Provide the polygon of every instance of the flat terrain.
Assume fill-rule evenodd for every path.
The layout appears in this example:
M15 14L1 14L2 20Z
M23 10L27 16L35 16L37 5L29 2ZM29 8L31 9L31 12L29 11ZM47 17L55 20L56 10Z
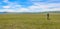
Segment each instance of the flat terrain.
M60 29L60 14L50 14L50 20L45 19L47 18L46 14L0 14L0 29Z

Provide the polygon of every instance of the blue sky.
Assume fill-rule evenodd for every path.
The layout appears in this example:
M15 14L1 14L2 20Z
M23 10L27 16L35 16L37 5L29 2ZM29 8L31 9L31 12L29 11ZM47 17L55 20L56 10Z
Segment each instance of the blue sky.
M60 0L0 0L0 12L38 12L51 11L60 11Z

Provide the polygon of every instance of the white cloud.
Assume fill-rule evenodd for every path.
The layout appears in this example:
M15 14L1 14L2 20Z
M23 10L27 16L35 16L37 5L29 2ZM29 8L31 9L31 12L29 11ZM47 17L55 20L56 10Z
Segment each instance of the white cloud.
M28 12L30 10L26 8L21 8L16 11L18 12Z
M50 11L60 11L60 7L59 6L60 4L39 4L37 3L27 8L20 7L19 6L21 5L16 5L14 8L17 10L12 10L10 9L9 11L9 9L5 11L10 12L39 12ZM10 8L12 7L6 6L3 7ZM19 7L19 8L16 9L15 7Z
M15 12L15 10L9 9L2 9L4 10L0 10L0 12Z
M3 8L7 9L11 8L11 6L3 6Z
M13 8L14 9L22 7L20 6L22 5L18 5L16 2L6 2L9 4L7 6L3 6L3 8L8 9L8 8L11 9Z
M5 10L5 12L16 12L13 10Z
M6 3L9 1L7 0L2 1Z
M48 3L36 2L32 2L34 5L27 7L29 8L24 8L20 5L15 2L11 3L13 2L8 2L8 4L9 5L5 6L2 7L6 9L4 10L0 10L0 12L5 12L3 11L10 12L38 12L51 11L60 11L60 3ZM6 3L8 0L5 0ZM10 9L9 10L9 8L10 8ZM12 8L13 8L13 9L12 10Z
M35 6L31 7L33 9L35 10L36 9L36 10L38 9L42 11L60 11L60 3L58 3L56 4L56 3L51 3L51 4L40 4L40 3L34 3ZM51 7L52 9L50 9ZM39 8L40 8L40 9Z

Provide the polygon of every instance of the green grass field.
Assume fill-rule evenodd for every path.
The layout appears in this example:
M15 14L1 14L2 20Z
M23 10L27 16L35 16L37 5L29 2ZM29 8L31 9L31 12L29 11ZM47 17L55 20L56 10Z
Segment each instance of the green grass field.
M46 14L0 14L0 29L60 29L60 14L50 14L50 20L45 19L47 18Z

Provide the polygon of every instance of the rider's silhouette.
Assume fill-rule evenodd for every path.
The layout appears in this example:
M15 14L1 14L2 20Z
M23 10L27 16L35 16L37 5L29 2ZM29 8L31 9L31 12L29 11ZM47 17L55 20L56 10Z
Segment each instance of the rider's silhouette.
M49 13L47 13L47 20L51 20L49 18Z

